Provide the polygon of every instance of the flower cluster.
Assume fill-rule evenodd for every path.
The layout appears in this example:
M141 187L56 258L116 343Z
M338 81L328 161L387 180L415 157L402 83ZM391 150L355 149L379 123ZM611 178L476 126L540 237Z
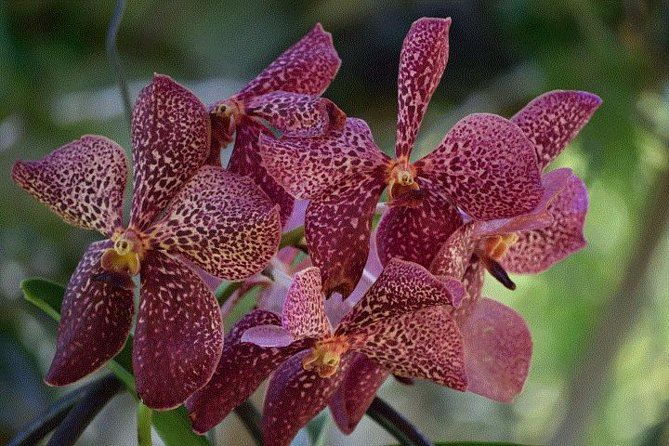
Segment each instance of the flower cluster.
M156 75L137 100L132 118L132 159L134 182L129 222L124 225L121 211L127 171L123 148L103 136L85 136L58 149L39 161L16 162L12 174L14 181L72 225L101 232L107 238L89 246L66 288L55 356L45 382L66 386L99 369L122 349L131 330L135 306L135 276L139 275L139 303L133 341L133 368L139 396L152 409L168 409L185 403L195 431L202 434L216 425L270 377L261 425L266 445L287 445L303 425L328 405L338 426L348 434L356 427L383 382L392 374L400 380L424 379L506 403L521 391L529 369L532 343L526 324L514 310L481 295L485 270L512 290L516 287L508 273L538 273L584 247L583 227L588 205L586 186L570 169L544 170L588 121L601 102L593 93L557 90L538 97L510 119L490 114L471 114L458 122L431 153L413 162L410 157L424 113L447 65L450 19L423 18L412 24L403 44L399 66L397 135L394 158L379 150L365 121L348 116L322 95L341 65L330 36L319 24L238 93L207 108L189 91L166 76ZM263 286L259 307L241 318L224 337L220 308L204 276L244 282L240 291L259 284ZM296 210L295 199L309 200L303 218L307 255L278 250L281 231ZM389 198L375 233L372 222L384 190ZM222 168L220 151L234 140L230 164Z

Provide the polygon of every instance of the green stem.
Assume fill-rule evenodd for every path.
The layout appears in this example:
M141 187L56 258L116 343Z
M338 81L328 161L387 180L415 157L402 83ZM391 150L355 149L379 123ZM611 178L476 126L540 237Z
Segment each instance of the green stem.
M257 445L262 446L263 442L262 432L260 428L260 422L261 418L260 414L252 403L247 400L235 408L235 412L247 429L255 441Z
M139 402L137 409L137 430L138 446L152 446L151 430L152 420L152 410L147 407L143 403Z
M375 397L366 414L392 435L404 446L434 446L432 442L423 435L418 429L391 406L387 403L378 397Z
M132 115L132 105L129 92L117 47L116 42L125 6L125 0L117 0L116 6L108 28L106 39L106 49L109 61L113 68L116 76L117 82L123 102L125 113L129 123L131 123Z
M215 292L215 296L220 306L227 301L234 292L242 286L243 282L224 282L218 286Z
M304 226L301 226L283 234L279 245L279 249L291 246L297 247L301 249L304 244L304 236L305 238Z

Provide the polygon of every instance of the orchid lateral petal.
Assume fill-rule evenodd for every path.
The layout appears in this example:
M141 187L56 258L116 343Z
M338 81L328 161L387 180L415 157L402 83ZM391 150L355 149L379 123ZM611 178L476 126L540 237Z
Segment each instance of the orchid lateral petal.
M325 312L321 278L318 268L310 267L294 274L292 282L286 294L282 312L282 326L296 338L317 338L331 335L331 327Z
M115 230L122 225L122 206L127 174L125 154L122 148L113 141L101 136L88 135L61 147L39 161L17 161L12 168L12 178L15 183L70 224L78 227L97 230L107 236L111 236Z
M458 320L465 316L475 308L475 305L481 297L482 290L486 271L481 261L475 255L466 268L461 281L466 291L465 297L459 307L453 311L452 315Z
M308 34L283 53L255 78L241 90L237 97L244 98L260 95L279 90L289 92L319 95L325 91L335 76L341 64L339 57L333 45L332 37L318 22Z
M296 198L313 200L323 202L340 202L342 197L365 192L360 183L379 182L385 183L385 171L389 158L375 145L370 129L362 119L348 118L343 129L318 138L275 138L265 135L261 136L260 149L263 165L276 181Z
M165 208L171 199L205 162L210 152L211 124L206 108L194 94L165 75L154 75L153 81L141 91L133 111L132 127L133 164L135 169L134 186L130 225L144 231L159 213Z
M519 126L535 146L539 166L542 170L553 160L587 123L602 102L596 94L580 91L558 91L548 92L534 99L510 119Z
M97 275L105 272L100 265L100 259L104 251L112 246L111 241L99 241L90 245L69 281L63 300L56 347L56 353L44 382L50 385L59 386L70 384L96 371L122 350L130 330L134 311L133 290L129 287L119 287L108 281L98 280Z
M245 110L248 115L261 118L269 122L271 126L281 132L283 136L298 137L303 138L321 136L335 129L341 129L345 125L346 115L333 102L328 99L317 96L279 91L250 98L245 104Z
M431 274L423 267L417 264L393 258L385 267L381 275L363 297L347 315L343 318L334 335L353 333L371 323L378 320L397 316L407 313L412 313L421 309L436 306L450 305L452 301L452 296L447 283L440 280Z
M396 156L408 158L415 142L416 135L430 100L441 79L447 63L449 50L448 34L451 22L451 18L421 18L413 23L404 40L400 58L398 80L398 114L396 148Z
M161 410L176 407L209 381L215 370L221 354L223 343L222 323L218 304L214 296L197 274L181 262L160 252L151 250L142 261L140 301L139 311L133 344L133 369L135 374L138 394L147 407Z
M313 263L321 272L324 293L328 296L333 292L338 292L345 298L351 294L361 277L368 257L372 222L376 205L385 185L377 180L372 179L358 184L360 190L347 196L340 197L341 202L325 202L313 201L309 203L305 218L305 235L310 256Z
M483 298L477 301L472 310L459 325L464 341L466 371L469 384L468 390L496 401L509 402L521 391L528 373L532 352L532 342L530 333L522 317L512 309L491 299Z
M531 211L539 202L543 193L540 176L533 145L517 126L504 118L490 114L473 114L462 119L450 130L437 149L416 163L419 174L431 180L447 194L455 204L476 220L486 220L510 217Z
M212 275L230 280L241 280L263 270L277 250L281 235L281 227L278 207L271 202L266 195L250 178L237 175L215 166L204 166L181 190L170 205L165 217L154 226L149 236L156 246L172 254L182 255Z
M444 306L436 306L375 321L362 328L356 335L366 337L355 348L390 372L400 377L428 379L457 390L465 390L467 386L462 338L456 322L449 314L449 310Z
M474 226L470 223L459 227L447 240L440 248L429 269L434 274L440 276L447 276L459 279L462 278L473 254L478 240L473 237Z
M500 262L507 271L515 273L532 274L541 272L575 252L585 247L587 243L584 237L583 230L588 207L588 194L584 183L577 176L573 175L567 184L549 203L546 209L552 220L549 226L537 230L517 232L518 238L517 242L510 247Z
M282 225L285 225L292 212L295 199L271 177L263 166L259 152L259 139L261 134L269 135L269 131L259 123L251 119L243 117L237 127L234 148L227 169L240 175L251 177L267 195L272 202L279 205Z
M341 384L331 399L329 406L334 420L340 430L346 434L351 434L355 429L374 399L378 390L390 374L384 369L361 353L355 353L350 362L351 364Z
M421 181L420 185L422 193L417 206L392 206L384 215L377 229L377 244L381 262L385 264L394 257L418 263L427 268L435 257L440 247L462 223L462 218L457 208L450 204L446 198L442 196L439 191L426 181Z
M201 389L196 392L187 400L186 404L194 431L203 434L218 424L236 407L248 398L258 387L279 365L304 346L298 345L294 347L282 348L262 348L250 343L242 343L241 339L244 333L253 327L271 325L280 327L280 317L273 313L262 310L255 310L241 318L226 336L223 351L215 373L209 382Z
M305 370L302 365L302 359L310 352L304 351L293 356L279 367L270 380L265 399L261 424L264 446L288 446L301 428L310 420L326 407L330 399L341 383L349 366L348 356L344 356L335 374L327 378L321 378L315 370Z

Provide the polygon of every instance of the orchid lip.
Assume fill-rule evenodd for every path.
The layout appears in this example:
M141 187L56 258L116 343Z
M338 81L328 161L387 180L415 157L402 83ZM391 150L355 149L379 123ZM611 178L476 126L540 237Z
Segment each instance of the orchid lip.
M337 371L341 362L341 357L350 349L350 344L346 336L337 336L326 338L316 342L309 353L302 359L302 367L306 370L315 370L318 375L322 378L328 378L334 375Z
M110 273L135 275L139 273L141 261L144 257L148 247L146 237L142 234L137 232L133 229L127 229L127 230L115 232L111 239L114 244L104 252L101 258L101 264L102 268Z
M417 171L414 165L410 164L407 157L401 157L397 159L389 162L387 168L387 182L389 189L389 194L391 198L397 197L402 195L408 191L420 189L419 185L416 181Z
M517 285L513 282L504 268L499 262L492 258L484 254L481 254L480 257L483 264L490 274L507 288L511 290L515 290Z

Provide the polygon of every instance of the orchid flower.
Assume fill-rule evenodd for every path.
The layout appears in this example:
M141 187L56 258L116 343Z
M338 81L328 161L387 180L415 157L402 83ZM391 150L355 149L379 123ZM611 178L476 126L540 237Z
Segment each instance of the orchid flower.
M258 140L261 133L269 137L273 134L265 123L284 134L303 138L325 134L332 128L343 126L345 115L335 104L321 96L335 76L341 64L330 35L318 23L308 34L281 55L240 91L232 96L213 105L210 110L213 134L209 163L220 165L220 149L228 144L235 134L235 142L228 169L233 172L253 178L275 203L280 205L283 225L288 221L293 205L293 198L269 176L261 164L258 152Z
M325 294L336 292L348 297L360 278L368 252L372 216L382 192L387 188L391 199L390 208L381 221L377 239L381 260L384 264L395 257L429 266L438 249L463 222L458 207L476 221L511 217L528 212L536 206L543 193L534 147L519 126L504 118L490 114L476 114L465 117L452 128L434 151L416 162L410 162L410 156L423 115L444 71L448 55L448 35L451 19L422 18L414 23L405 39L401 54L398 81L398 116L395 158L391 159L378 148L367 125L359 119L347 119L344 129L334 130L323 136L305 139L288 136L277 139L265 135L261 136L260 154L264 166L272 177L294 197L311 200L305 216L305 231L310 254L315 266L321 270Z
M59 386L72 383L99 369L122 349L130 332L134 310L133 276L140 274L140 303L133 343L133 367L139 396L150 408L163 409L175 407L210 380L220 358L223 336L219 307L214 296L190 265L195 265L210 274L232 280L240 280L260 271L275 253L280 239L279 209L252 180L213 166L205 166L210 146L210 122L205 106L189 91L166 76L156 75L151 83L141 91L132 116L132 158L134 169L134 187L129 225L123 226L122 207L127 171L124 149L103 136L85 136L60 148L38 161L16 162L11 175L16 183L72 225L101 232L107 239L90 245L70 280L64 297L55 356L45 379L48 384Z
M281 317L264 310L257 310L240 321L226 340L225 349L216 373L210 382L186 402L196 432L205 432L222 420L234 407L246 399L272 372L263 415L263 428L266 444L287 445L301 427L327 405L349 370L361 358L367 358L388 372L401 376L429 379L459 390L466 389L460 334L447 306L460 300L464 291L458 283L439 280L419 265L397 259L388 263L379 278L347 315L333 328L325 312L320 273L317 268L311 267L296 273L285 299Z

